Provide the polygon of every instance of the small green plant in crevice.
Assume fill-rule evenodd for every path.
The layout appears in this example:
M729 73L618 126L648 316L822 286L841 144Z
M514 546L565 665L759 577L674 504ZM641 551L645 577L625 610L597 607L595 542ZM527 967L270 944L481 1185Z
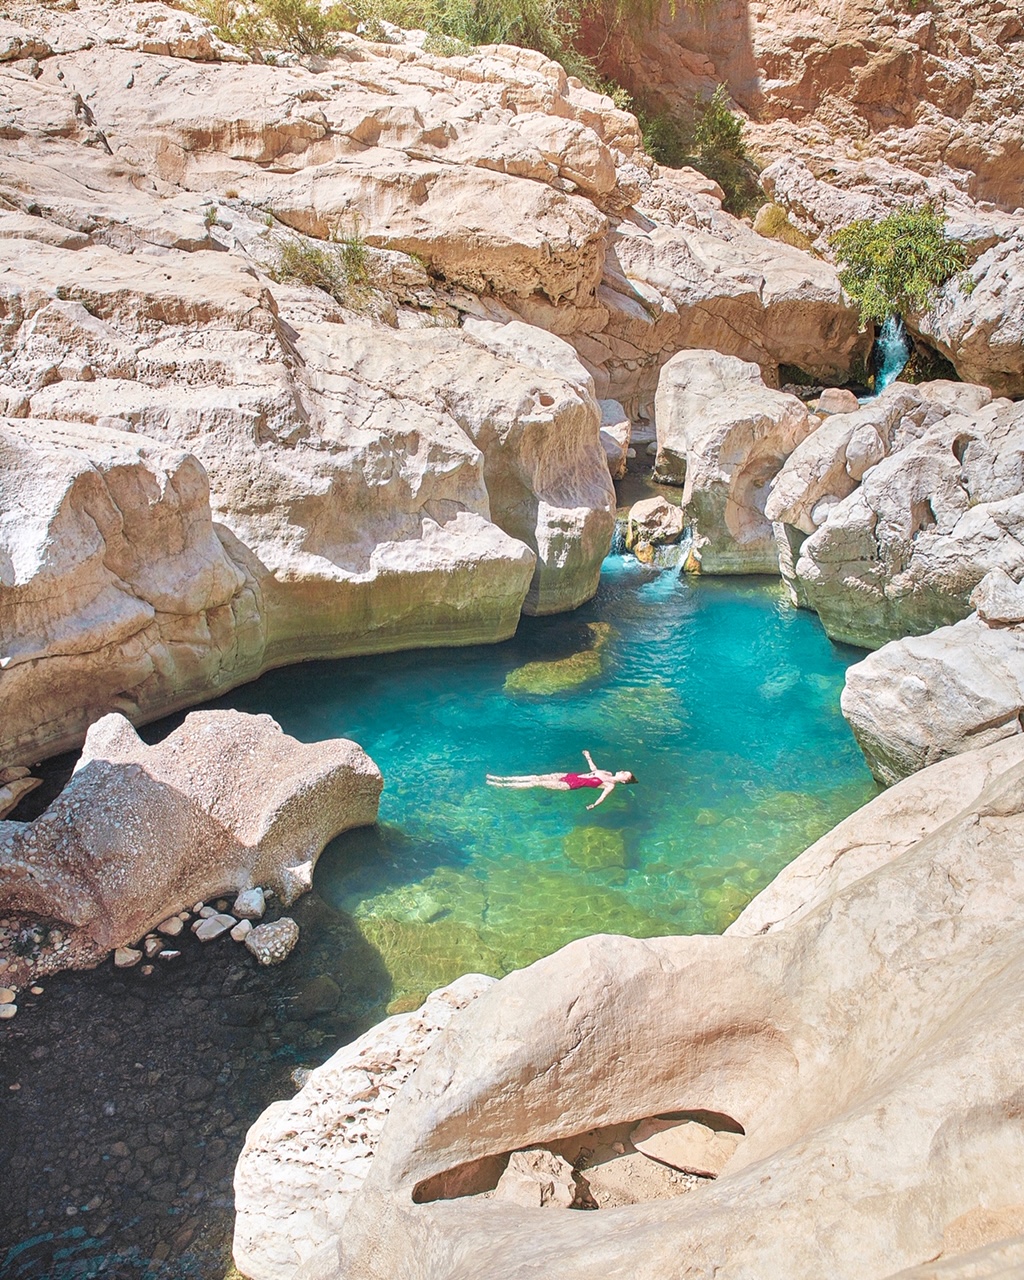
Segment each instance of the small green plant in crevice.
M218 223L218 210L216 205L211 204L205 209L203 219L204 225L208 230Z
M710 96L697 101L689 115L655 107L648 103L640 102L636 113L641 127L646 150L658 162L672 168L691 166L717 182L725 193L724 208L737 216L752 215L765 201L757 179L759 171L744 142L744 122L729 106L729 94L725 85L719 85Z
M351 307L360 303L368 290L368 257L366 245L357 234L347 235L336 234L329 242L314 243L295 234L284 238L277 244L277 259L270 269L271 278L281 282L297 283L322 290L341 304Z
M927 311L940 288L969 265L966 247L946 234L944 213L932 200L917 206L907 205L882 220L860 219L834 233L829 241L840 264L839 279L847 293L858 305L862 323L881 323L889 316Z

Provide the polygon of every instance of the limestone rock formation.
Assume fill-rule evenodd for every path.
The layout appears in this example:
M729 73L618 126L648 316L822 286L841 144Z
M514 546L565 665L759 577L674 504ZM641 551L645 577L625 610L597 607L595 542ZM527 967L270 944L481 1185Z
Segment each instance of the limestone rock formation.
M928 10L895 11L881 0L865 0L856 7L797 2L787 6L719 6L711 12L681 7L664 15L654 31L633 30L613 42L605 71L672 107L685 108L723 82L749 121L747 140L753 152L768 160L794 154L812 158L824 170L844 161L863 162L868 157L944 178L978 199L1012 210L1020 206L1024 166L1024 125L1017 53L1023 23L1017 7L950 0L940 15Z
M893 641L849 668L840 704L873 773L882 783L889 783L947 757L1007 738L1017 738L1024 730L1024 627L991 625L975 613L966 619L924 635Z
M921 634L967 617L972 592L989 570L999 568L1018 580L1024 569L1019 537L1024 517L1024 473L1019 444L1024 406L1001 399L987 403L987 390L954 383L931 383L912 388L896 383L857 413L832 416L793 454L779 474L765 508L776 525L782 571L796 602L817 611L832 638L871 648L906 634Z
M266 1109L250 1129L236 1167L234 1184L236 1212L233 1252L235 1263L250 1280L291 1280L299 1267L336 1238L353 1193L366 1175L391 1103L431 1044L452 1017L493 985L495 980L481 975L468 975L431 994L419 1010L390 1017L335 1054L312 1073L299 1093Z
M805 854L807 884L765 934L635 940L608 936L584 939L497 984L451 1021L392 1102L373 1162L346 1210L333 1200L330 1216L345 1222L295 1274L298 1280L355 1275L402 1280L485 1276L632 1274L640 1241L646 1270L683 1277L829 1274L843 1280L871 1280L1019 1233L1001 1209L1017 1205L1024 1168L1024 1136L1015 1117L1024 1036L1020 993L1024 763L1019 744L1000 743L912 779L851 818L830 867L817 846ZM631 1205L609 1213L550 1215L539 1230L533 1211L469 1194L494 1183L494 1158L607 1124L701 1108L741 1124L746 1135L719 1178L680 1198ZM287 1143L322 1146L332 1126L310 1117ZM334 1179L307 1188L303 1212L324 1204Z
M796 396L766 388L756 365L710 351L682 351L664 365L659 381L655 415L658 437L656 475L662 482L683 484L683 518L692 523L703 569L713 573L771 573L777 570L777 551L770 521L764 513L769 486L788 457L813 431L818 422Z
M382 782L379 770L357 744L339 739L304 745L285 735L269 716L227 711L192 712L179 728L155 746L145 746L124 716L110 713L91 727L73 777L47 810L31 823L0 822L0 913L58 926L71 945L60 953L43 950L35 971L94 963L110 950L131 943L187 904L258 885L272 888L286 905L310 887L313 867L324 846L336 833L375 821Z

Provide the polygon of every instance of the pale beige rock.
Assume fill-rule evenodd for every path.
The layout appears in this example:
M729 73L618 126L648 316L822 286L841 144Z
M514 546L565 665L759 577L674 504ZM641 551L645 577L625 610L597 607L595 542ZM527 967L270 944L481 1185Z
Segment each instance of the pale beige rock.
M944 758L1004 739L1021 735L1024 712L1024 627L990 627L975 613L964 620L923 635L890 642L848 669L840 705L875 776L886 784Z
M626 472L632 427L628 416L620 403L613 400L603 400L598 403L601 411L601 426L600 437L608 462L609 470L613 479L621 479Z
M1007 1110L1019 1086L1017 1067L1022 1046L1019 917L1024 889L1018 854L1024 831L1024 759L998 768L959 813L922 814L926 829L890 859L827 895L801 918L763 936L583 940L496 985L448 1025L395 1099L368 1174L348 1205L343 1234L297 1271L298 1280L353 1275L420 1280L435 1277L631 1274L641 1237L646 1270L683 1277L829 1274L843 1280L879 1277L937 1258L958 1222L979 1204L1015 1204L1024 1168L1024 1140ZM530 1219L488 1199L425 1199L444 1172L460 1168L464 1189L471 1161L681 1106L710 1109L742 1123L747 1135L721 1177L684 1197L623 1207L614 1213L551 1215L541 1232Z
M5 779L0 776L0 819L4 818L17 807L23 797L35 790L43 780L29 776L27 769L14 768L0 771L0 775L13 773L17 772L22 775Z
M130 968L140 963L143 958L143 953L136 949L125 947L119 947L114 950L114 965L118 968Z
M499 1180L493 1194L494 1200L527 1208L570 1208L576 1196L576 1186L572 1176L572 1166L564 1159L545 1148L531 1148L512 1153L505 1171Z
M263 967L282 963L291 953L299 939L299 928L295 921L289 917L282 917L276 921L260 924L245 934L243 941L245 946Z
M816 412L824 414L836 414L856 412L860 406L856 396L846 389L831 387L825 389L814 405Z
M205 942L214 940L233 929L238 922L232 916L221 913L214 913L210 917L200 921L194 931L198 941Z
M795 600L817 611L832 638L872 648L905 634L921 634L962 619L970 612L972 592L990 570L1000 570L1018 582L1024 573L1024 472L1019 445L1024 406L999 399L970 414L948 411L937 399L927 400L896 384L879 401L903 406L903 416L897 424L889 413L878 437L891 453L864 473L859 487L853 490L859 466L850 466L858 437L840 425L864 420L871 408L828 421L802 450L825 432L838 434L828 443L836 449L829 464L827 450L819 453L817 471L798 449L781 473L767 505L768 513L784 524L779 538L794 550L793 560L782 568ZM825 487L845 500L806 514L809 502ZM818 517L822 522L805 541L799 537Z
M673 357L661 370L655 412L658 441L656 476L664 482L683 484L683 516L693 527L703 569L715 573L752 573L776 571L778 559L774 536L764 508L770 485L789 455L811 434L817 423L797 397L765 387L757 366L711 351L684 351Z
M684 1172L715 1179L723 1171L742 1140L742 1135L730 1132L718 1132L706 1125L693 1121L677 1121L652 1118L643 1121L630 1133L630 1139L635 1147L646 1156Z
M166 920L173 909L200 896L213 897L258 883L272 887L286 904L310 887L314 863L325 844L338 832L375 821L382 777L374 764L356 744L341 739L303 745L286 736L269 716L251 716L232 711L208 711L189 714L182 726L154 747L145 745L122 715L107 715L91 728L73 778L48 809L32 823L0 823L0 910L11 915L57 920L71 928L69 949L45 954L44 964L56 968L95 961L111 948L124 946Z
M493 978L470 974L431 995L419 1010L385 1019L316 1069L293 1099L272 1103L250 1129L236 1167L234 1182L236 1214L233 1248L235 1263L253 1280L287 1280L340 1230L352 1195L367 1173L392 1099L412 1074L427 1048L453 1016L494 984Z
M632 546L638 543L656 545L677 542L681 536L684 528L684 519L681 509L669 502L665 497L659 495L636 503L629 511L627 545Z
M981 620L990 626L1009 625L1024 622L1024 585L1016 581L1002 569L996 568L988 572L971 594L970 601Z

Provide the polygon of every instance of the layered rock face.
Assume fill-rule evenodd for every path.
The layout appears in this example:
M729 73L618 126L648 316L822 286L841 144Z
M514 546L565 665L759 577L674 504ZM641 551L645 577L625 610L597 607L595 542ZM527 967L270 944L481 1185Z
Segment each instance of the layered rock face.
M722 82L750 118L753 148L768 159L795 152L813 156L824 168L837 160L875 157L924 172L946 174L976 198L1013 210L1020 206L1024 169L1024 121L1017 52L1023 26L1018 8L992 0L973 5L954 0L939 15L930 11L898 13L880 0L860 0L853 7L832 1L825 4L764 5L720 4L709 12L680 8L651 33L615 41L607 68L638 90L684 106Z
M392 1103L375 1155L354 1195L339 1198L335 1176L302 1181L301 1211L324 1244L291 1274L306 1280L353 1275L427 1280L436 1276L633 1273L641 1250L645 1268L677 1276L828 1275L870 1280L939 1259L947 1270L973 1248L1016 1249L1024 1144L1015 1106L1021 1049L1019 913L1024 887L1017 854L1024 834L1024 746L1018 737L937 765L871 802L807 852L720 937L582 940L485 990L440 1032ZM623 1122L699 1108L742 1126L745 1135L719 1176L684 1195L586 1215L547 1208L540 1230L535 1210L471 1194L493 1185L509 1153ZM303 1148L320 1153L303 1168L321 1165L331 1120L345 1111L343 1093L313 1106L288 1104L291 1128L279 1138L282 1161ZM277 1194L263 1176L269 1222L285 1224L292 1193ZM263 1257L253 1275L283 1275ZM274 1226L269 1254L289 1233ZM274 1147L258 1157L272 1170ZM263 1135L280 1119L271 1111Z
M953 383L929 383L913 388L897 383L856 413L834 415L797 448L781 470L766 504L767 516L777 524L782 572L797 603L817 611L832 638L871 648L909 633L921 634L963 618L971 611L970 594L989 570L998 568L1018 579L1024 571L1019 539L1024 511L1024 481L1020 445L1024 406L1001 399L990 402L986 389Z
M220 711L191 713L180 728L154 747L145 745L125 718L113 712L92 725L72 779L50 807L32 823L0 822L0 913L58 925L70 945L58 954L44 950L35 971L94 963L114 947L130 944L185 904L258 885L273 889L286 905L310 887L313 867L325 844L341 831L375 822L382 781L379 770L357 744L339 739L304 745L284 734L270 716Z
M649 411L660 364L696 340L756 362L770 383L783 362L839 378L866 344L828 263L767 242L721 210L715 185L689 171L661 170L643 153L635 120L537 54L500 46L450 60L423 53L421 34L378 45L342 34L337 56L312 66L255 64L198 18L160 4L82 5L72 11L17 4L1 29L0 126L7 143L0 159L0 409L46 453L48 482L26 474L35 445L5 449L4 492L36 491L47 520L5 521L1 573L5 716L0 761L13 766L78 743L94 715L115 708L139 722L288 661L433 644L475 643L508 637L520 613L571 609L593 594L614 515L598 398L621 414ZM108 491L87 555L64 545L95 486ZM89 579L58 605L53 585L89 559ZM137 437L137 480L121 486L125 432ZM45 715L24 713L38 693Z
M683 502L684 516L694 527L695 545L704 571L713 573L776 573L779 558L772 527L764 512L769 487L785 460L818 424L797 396L766 389L757 366L710 351L688 351L677 354L663 367L659 380L655 414L658 442L655 474L662 482L684 485Z

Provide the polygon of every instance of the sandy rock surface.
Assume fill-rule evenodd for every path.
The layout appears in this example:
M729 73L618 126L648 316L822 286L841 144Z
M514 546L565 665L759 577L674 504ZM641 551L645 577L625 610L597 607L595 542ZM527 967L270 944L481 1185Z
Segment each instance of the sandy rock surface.
M677 353L663 368L659 380L655 417L658 441L655 475L663 482L683 485L683 518L693 526L703 570L714 573L776 573L778 555L770 521L764 511L770 485L789 456L814 430L818 422L797 397L765 387L757 366L713 351L696 350Z
M285 735L272 719L230 711L192 712L180 727L154 747L143 743L127 720L114 712L93 725L72 779L46 811L32 823L0 822L0 913L58 923L69 946L53 953L44 948L37 962L41 970L94 963L110 950L132 943L187 904L257 885L272 888L286 905L310 887L313 867L325 844L339 832L375 821L382 782L379 770L357 744L339 739L304 745Z
M435 1277L629 1272L642 1239L645 1267L681 1276L828 1275L868 1280L959 1255L1020 1233L1012 1214L1024 1169L1024 1139L1012 1115L1022 1046L1019 987L1023 765L1018 744L998 744L922 774L866 807L845 824L848 856L887 840L888 848L833 880L817 846L792 865L809 873L803 914L792 900L787 924L762 935L655 939L589 938L502 980L450 1023L394 1100L371 1168L347 1208L344 1233L296 1272L297 1276ZM437 1189L469 1191L492 1157L601 1125L701 1107L740 1123L747 1134L721 1176L682 1197L626 1206L612 1213L547 1214L540 1231L532 1211L480 1197L432 1199ZM929 787L942 798L929 812L925 799Z

